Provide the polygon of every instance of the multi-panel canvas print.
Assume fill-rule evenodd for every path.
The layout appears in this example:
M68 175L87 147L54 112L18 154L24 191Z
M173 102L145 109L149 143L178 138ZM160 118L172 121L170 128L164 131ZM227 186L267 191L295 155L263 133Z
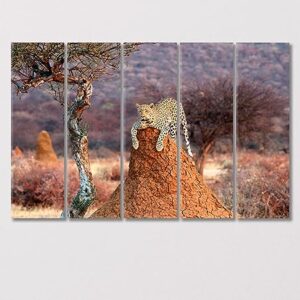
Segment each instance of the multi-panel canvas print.
M288 218L290 214L289 177L289 90L290 46L286 43L145 43L141 42L42 43L13 43L11 49L12 153L12 217L16 219L22 218L101 219L131 219L173 220L218 219L222 220Z
M65 65L64 58L65 52L63 43L13 43L11 47L12 119L12 218L60 218L64 208L64 71Z

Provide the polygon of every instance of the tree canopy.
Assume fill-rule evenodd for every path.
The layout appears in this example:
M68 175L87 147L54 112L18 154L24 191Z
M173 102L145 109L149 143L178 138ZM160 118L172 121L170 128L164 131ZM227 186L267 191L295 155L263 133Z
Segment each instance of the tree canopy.
M27 93L31 88L35 88L46 85L46 90L52 92L56 100L63 103L63 86L65 78L65 48L63 43L12 43L12 82L16 89L17 93ZM69 43L67 47L67 52L68 74L67 80L69 85L77 85L81 83L83 79L93 82L106 74L110 74L115 70L119 68L121 57L121 43ZM137 48L137 44L126 44L124 47L124 56L129 54Z

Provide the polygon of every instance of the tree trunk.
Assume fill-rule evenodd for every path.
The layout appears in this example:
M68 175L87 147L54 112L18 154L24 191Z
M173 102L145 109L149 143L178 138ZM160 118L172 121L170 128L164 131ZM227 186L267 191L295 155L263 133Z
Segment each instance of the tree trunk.
M213 144L214 143L210 142L206 144L199 150L199 152L198 156L196 160L196 164L198 171L202 177L203 175L204 169L206 161L207 154L208 154Z
M94 185L90 166L88 150L88 141L87 130L81 123L82 115L85 110L90 107L90 100L92 93L92 85L90 81L84 79L79 83L76 97L73 103L68 108L68 125L69 135L73 157L76 163L79 172L80 182L79 190L70 205L69 212L69 218L82 218L89 207L96 197L96 190Z

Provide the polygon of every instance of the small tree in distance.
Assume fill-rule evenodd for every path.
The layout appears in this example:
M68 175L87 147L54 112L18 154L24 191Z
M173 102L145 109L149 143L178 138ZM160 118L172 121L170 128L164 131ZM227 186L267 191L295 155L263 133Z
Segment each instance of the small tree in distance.
M93 82L102 76L110 74L119 68L121 55L121 44L117 43L74 43L68 44L68 75L65 79L65 71L66 67L64 45L63 43L12 43L12 82L18 94L28 93L29 89L42 88L51 92L54 99L64 106L64 82L67 81L69 87L73 87L76 91L75 98L68 102L67 112L69 136L73 157L75 161L79 172L80 180L80 187L78 192L72 201L69 211L70 217L83 217L88 207L94 200L96 196L95 188L90 167L88 151L88 135L87 128L82 124L83 112L91 106L91 102ZM135 44L126 44L124 47L124 54L128 55L137 48Z
M193 83L183 84L181 94L181 100L186 116L188 125L190 140L196 147L196 154L195 158L198 171L203 175L203 171L207 156L213 148L215 142L221 138L230 138L232 142L233 130L233 77L227 76L201 83ZM272 131L272 118L278 116L282 116L283 109L288 106L288 99L284 97L273 88L263 83L257 82L246 79L240 81L238 85L237 96L237 127L238 137L241 141L257 132L263 132L267 133ZM142 103L155 103L164 98L169 97L176 98L177 92L176 86L164 86L164 89L160 88L152 83L145 81L141 86L132 102L127 103L127 114L135 117L136 113L135 102ZM129 137L130 127L126 128ZM129 139L127 143L132 143ZM129 127L131 123L127 122Z
M182 100L183 106L187 117L187 121L190 126L190 136L192 142L198 146L198 151L196 155L196 164L200 173L203 174L206 157L211 150L216 140L227 136L232 137L233 131L233 81L231 77L225 77L213 81L207 82L202 85L186 86L183 87ZM261 83L247 80L243 80L239 82L237 90L237 125L238 137L243 138L248 136L252 133L259 131L270 132L272 124L270 119L275 116L279 116L286 105L287 100L279 94L272 88Z

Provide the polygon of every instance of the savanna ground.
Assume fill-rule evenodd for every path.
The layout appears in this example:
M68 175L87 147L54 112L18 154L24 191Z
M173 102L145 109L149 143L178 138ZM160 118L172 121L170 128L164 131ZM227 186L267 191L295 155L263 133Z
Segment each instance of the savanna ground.
M236 207L237 217L251 219L258 218L262 219L279 218L289 218L289 204L290 200L289 193L289 155L285 153L258 153L257 151L245 150L240 150L238 154L237 185L237 194ZM218 155L210 155L207 160L204 171L204 177L205 181L227 208L232 208L233 187L232 186L232 160L230 154L220 154Z
M64 205L64 161L61 156L57 164L47 164L39 162L34 159L34 152L28 151L22 157L12 157L12 218L59 218L62 212ZM93 213L103 202L107 201L120 182L120 155L114 154L106 158L97 158L91 150L91 167L97 192L97 196L96 200L89 208L86 215L87 217ZM73 160L69 158L68 169L68 199L69 204L79 188L79 180L77 168Z
M271 154L262 154L255 151L243 150L238 152L238 168L237 178L238 182L237 201L237 213L240 218L285 218L289 216L289 157L287 153ZM59 218L63 209L64 183L64 165L62 156L57 164L44 164L36 161L32 152L27 152L21 157L12 159L12 217L17 218ZM232 178L232 154L212 154L208 156L204 171L204 180L226 207L232 208L233 189ZM120 182L120 156L115 154L105 158L97 158L92 153L91 158L91 166L97 191L97 198L87 211L86 218L90 215L109 198ZM79 183L77 170L73 160L69 158L68 195L69 202L76 193ZM128 159L125 163L125 177L128 171Z
M226 154L213 154L209 155L206 161L205 166L203 172L203 177L205 182L211 189L222 203L231 211L233 207L233 189L232 168L233 164L232 163L232 155L228 153Z

